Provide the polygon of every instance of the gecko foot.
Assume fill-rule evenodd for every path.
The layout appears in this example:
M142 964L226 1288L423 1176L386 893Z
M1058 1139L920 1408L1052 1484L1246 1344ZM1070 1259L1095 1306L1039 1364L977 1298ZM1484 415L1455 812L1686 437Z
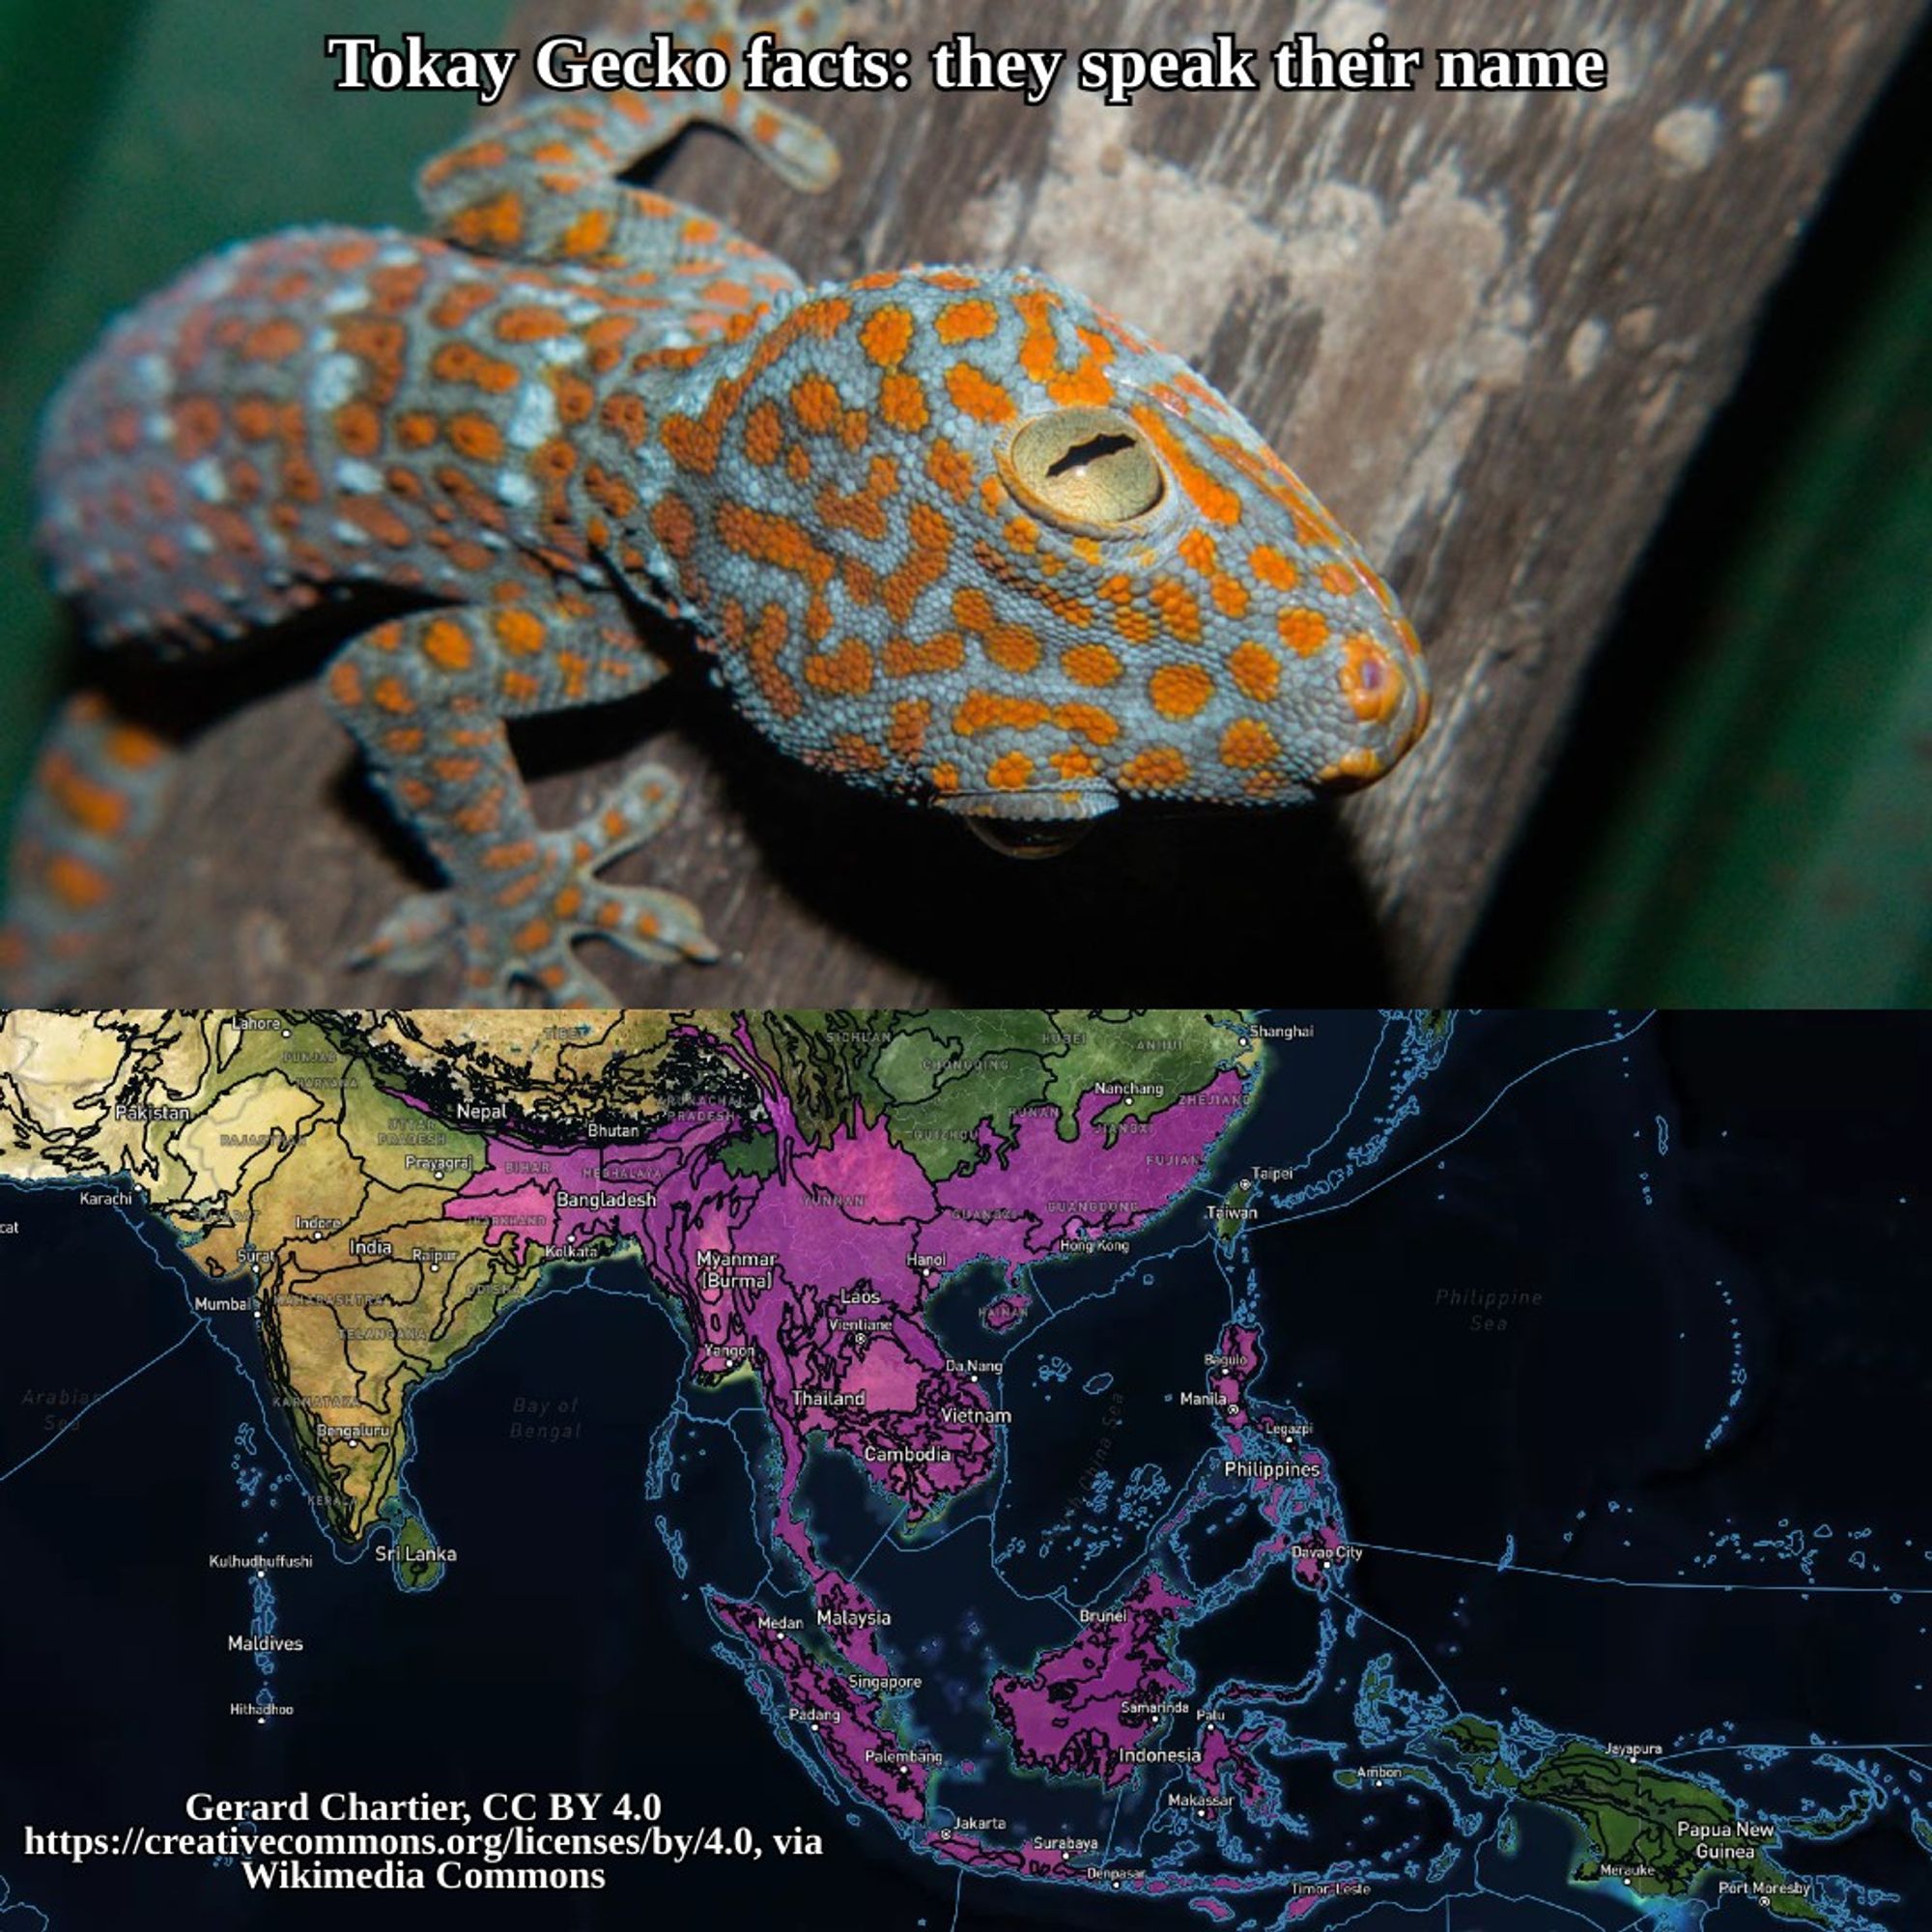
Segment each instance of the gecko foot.
M720 955L695 905L678 894L657 888L611 884L595 876L601 868L644 842L673 814L678 789L670 773L650 765L632 774L624 791L570 828L536 836L533 863L497 889L446 889L411 895L386 918L354 964L382 963L404 972L421 970L446 956L453 943L463 960L466 997L477 1004L506 1003L532 987L552 1006L610 1007L621 1004L573 950L580 939L602 938L649 964L715 961Z

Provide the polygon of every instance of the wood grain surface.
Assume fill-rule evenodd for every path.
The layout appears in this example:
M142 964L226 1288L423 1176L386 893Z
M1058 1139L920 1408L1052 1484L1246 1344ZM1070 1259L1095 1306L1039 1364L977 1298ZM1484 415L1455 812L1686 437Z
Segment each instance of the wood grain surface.
M1025 865L984 852L953 822L851 797L767 752L693 675L620 710L554 721L521 740L548 823L584 809L615 769L649 755L683 772L690 791L675 827L613 874L668 884L696 898L728 956L720 967L653 970L607 953L593 963L632 1004L1439 1000L1544 777L1585 668L1690 449L1735 379L1756 312L1862 114L1925 8L1915 0L1344 0L1287 6L1257 0L1064 0L1021 9L980 0L863 10L852 36L915 51L911 92L813 96L800 103L838 140L846 167L830 194L795 196L724 137L700 129L678 144L655 185L722 213L817 279L916 262L1030 263L1075 285L1190 358L1232 396L1384 566L1419 628L1436 678L1437 718L1423 745L1390 780L1338 808L1241 818L1121 816L1065 858ZM76 999L259 1004L433 1003L455 993L455 975L349 974L338 961L406 886L411 863L307 681L263 691L246 670L219 691L159 842ZM931 88L924 49L962 28L985 44L1172 45L1223 27L1264 53L1292 31L1346 46L1382 30L1400 46L1604 47L1611 83L1602 94L1310 93L1253 93L1154 96L1111 109L1063 77L1046 104ZM542 0L520 19L516 38L609 21L588 0ZM1643 987L1603 987L1604 1000L1642 1000Z

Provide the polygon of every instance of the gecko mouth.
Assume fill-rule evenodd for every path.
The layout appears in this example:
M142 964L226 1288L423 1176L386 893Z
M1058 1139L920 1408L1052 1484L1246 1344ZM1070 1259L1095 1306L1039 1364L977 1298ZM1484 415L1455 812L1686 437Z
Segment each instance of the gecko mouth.
M1092 828L1092 820L1037 820L1001 819L975 815L964 819L970 831L984 844L1008 857L1026 860L1045 859L1060 856L1081 841Z
M934 802L942 809L959 818L981 842L1009 857L1034 859L1056 857L1079 842L1098 819L1113 811L1118 802L1111 790L1098 787L1068 786L1036 791L953 793Z

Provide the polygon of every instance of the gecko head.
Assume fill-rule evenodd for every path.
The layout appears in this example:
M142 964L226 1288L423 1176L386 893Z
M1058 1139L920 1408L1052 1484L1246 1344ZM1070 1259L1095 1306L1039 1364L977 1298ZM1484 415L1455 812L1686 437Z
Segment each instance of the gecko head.
M857 783L917 797L955 812L1004 849L1043 854L1127 801L1270 807L1370 782L1391 769L1425 728L1429 688L1412 629L1356 545L1233 407L1187 366L1068 290L1031 272L925 269L813 291L736 347L728 370L666 418L666 448L692 438L706 472L673 494L671 564L743 711L784 752Z

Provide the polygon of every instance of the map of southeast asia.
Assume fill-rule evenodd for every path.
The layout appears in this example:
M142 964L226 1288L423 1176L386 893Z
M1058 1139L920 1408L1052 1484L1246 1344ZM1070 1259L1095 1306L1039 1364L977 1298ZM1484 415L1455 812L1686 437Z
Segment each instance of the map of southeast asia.
M1932 1926L1932 1523L1923 1502L1932 1335L1926 1201L1932 1020L1897 1015L1053 1009L967 1011L14 1011L0 1015L0 1932L144 1925L619 1925L1336 1927L1451 1932Z

